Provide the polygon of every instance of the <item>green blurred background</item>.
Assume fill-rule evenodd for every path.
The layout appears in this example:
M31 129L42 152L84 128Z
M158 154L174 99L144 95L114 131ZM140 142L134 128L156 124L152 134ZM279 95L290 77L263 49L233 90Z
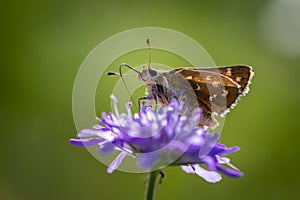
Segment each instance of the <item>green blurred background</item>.
M133 28L151 26L170 28L190 36L203 45L217 65L227 65L241 63L252 65L256 74L249 94L240 101L237 107L228 114L222 134L222 141L229 146L239 145L242 150L231 156L233 162L245 173L244 177L238 179L224 178L220 183L210 184L195 176L186 174L178 168L169 168L165 170L167 176L157 190L157 199L250 199L294 199L299 197L300 182L298 151L299 129L297 124L299 120L300 96L299 90L300 54L299 36L300 32L300 6L298 0L281 0L173 1L49 1L27 1L1 1L0 15L1 19L1 92L0 187L0 200L60 199L143 199L146 175L117 172L110 174L106 174L106 167L91 156L85 149L71 146L68 139L75 137L76 131L72 116L72 89L77 71L87 54L99 43L114 34Z

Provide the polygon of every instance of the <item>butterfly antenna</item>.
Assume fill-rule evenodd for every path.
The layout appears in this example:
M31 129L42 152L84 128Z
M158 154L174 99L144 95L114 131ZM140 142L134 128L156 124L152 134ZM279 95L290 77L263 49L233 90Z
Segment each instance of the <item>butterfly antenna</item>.
M121 76L119 73L115 72L109 72L105 75L110 76ZM136 74L123 74L123 76L136 76Z
M150 40L149 37L146 41L149 52L149 57L148 68L150 71L150 65L152 57L152 54L150 46Z

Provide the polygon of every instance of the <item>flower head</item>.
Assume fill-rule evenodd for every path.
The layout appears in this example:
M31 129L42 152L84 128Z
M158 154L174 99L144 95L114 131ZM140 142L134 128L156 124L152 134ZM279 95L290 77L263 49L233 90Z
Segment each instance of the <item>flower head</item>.
M204 128L196 126L201 115L201 108L196 109L190 114L185 111L183 103L173 99L168 106L154 109L148 104L142 105L139 113L131 114L131 103L126 104L127 112L120 115L116 106L117 102L115 97L111 96L113 101L115 114L111 113L107 114L102 112L102 119L96 119L103 125L96 125L91 129L84 129L76 135L81 139L71 139L70 143L76 146L99 146L100 153L104 154L108 154L114 151L121 151L117 157L110 165L107 170L108 173L113 172L121 163L124 158L129 155L135 157L140 167L146 171L150 171L156 169L160 169L169 165L180 165L185 172L196 174L210 182L216 182L222 179L219 172L232 177L239 177L243 174L230 163L228 158L224 156L239 150L239 147L228 148L224 145L218 143L219 139L219 133L212 134ZM206 166L207 169L200 167L200 164ZM222 166L227 165L227 167Z

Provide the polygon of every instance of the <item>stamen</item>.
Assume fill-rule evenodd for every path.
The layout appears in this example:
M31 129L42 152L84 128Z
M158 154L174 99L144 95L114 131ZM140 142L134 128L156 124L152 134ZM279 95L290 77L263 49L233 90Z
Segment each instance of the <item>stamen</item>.
M130 103L129 101L126 105L126 108L128 113L128 117L132 118L132 116L131 109L130 109L132 105L131 101Z
M110 95L111 100L112 98L113 104L113 105L116 117L119 119L120 117L119 112L117 106L117 100L115 96L114 95Z

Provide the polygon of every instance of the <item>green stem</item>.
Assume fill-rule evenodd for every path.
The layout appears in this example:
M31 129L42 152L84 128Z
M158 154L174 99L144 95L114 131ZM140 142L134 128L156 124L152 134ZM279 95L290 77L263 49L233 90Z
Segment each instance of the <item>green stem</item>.
M156 188L157 179L158 173L159 175L158 171L152 171L149 176L147 185L146 196L146 200L153 200L155 199L154 196Z

